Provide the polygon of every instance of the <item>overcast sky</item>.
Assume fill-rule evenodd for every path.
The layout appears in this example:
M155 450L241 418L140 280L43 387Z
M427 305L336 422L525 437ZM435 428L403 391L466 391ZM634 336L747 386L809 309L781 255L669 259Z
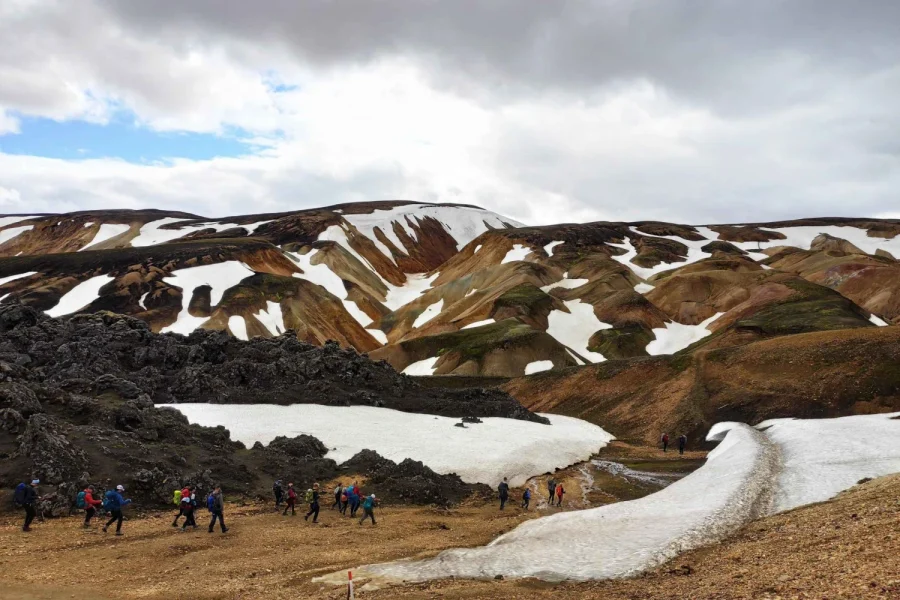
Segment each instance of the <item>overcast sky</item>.
M759 221L810 216L900 216L900 1L741 1L365 0L0 0L0 213L138 207L181 209L211 216L291 210L351 201L394 199L474 203L527 223L647 219L696 223Z

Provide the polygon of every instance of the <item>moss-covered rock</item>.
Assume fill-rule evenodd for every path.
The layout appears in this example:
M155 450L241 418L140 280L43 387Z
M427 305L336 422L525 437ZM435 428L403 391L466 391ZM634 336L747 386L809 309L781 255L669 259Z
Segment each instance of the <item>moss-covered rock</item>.
M593 352L601 353L607 359L629 358L648 355L645 347L656 338L651 330L639 324L630 324L622 327L601 330L595 333L590 339L588 349Z

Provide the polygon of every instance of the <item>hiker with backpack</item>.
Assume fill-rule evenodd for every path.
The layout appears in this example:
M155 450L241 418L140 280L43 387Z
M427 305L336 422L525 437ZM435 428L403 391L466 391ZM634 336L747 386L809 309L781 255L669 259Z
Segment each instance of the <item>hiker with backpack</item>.
M320 508L319 501L319 484L315 483L312 489L308 490L307 493L306 499L309 504L309 512L305 515L304 519L308 521L309 517L313 515L313 523L317 523Z
M30 526L36 516L36 510L35 505L38 499L38 495L36 489L40 482L38 479L33 479L29 486L24 483L18 484L15 490L14 499L16 506L24 509L26 514L22 530L25 532L31 532Z
M79 493L77 498L76 505L85 510L85 519L82 527L86 529L90 527L90 522L96 514L96 509L102 505L102 501L94 498L95 488L90 484L86 489Z
M357 510L359 509L360 504L359 489L355 481L352 485L347 487L346 493L350 510L350 517L355 518Z
M547 486L549 497L549 504L552 506L554 502L554 498L556 487L556 480L552 477L547 481Z
M500 510L504 510L506 502L508 501L509 490L509 486L506 478L505 477L498 487L498 491L500 502Z
M185 516L185 520L180 531L185 532L189 526L195 529L199 526L196 524L195 509L197 508L195 487L189 487L186 495L182 494L181 509L181 513Z
M531 495L531 490L528 488L526 488L523 494L523 499L522 506L525 510L529 510Z
M179 511L173 522L172 527L178 527L178 519L185 515L187 523L187 517L184 504L185 498L190 499L192 488L190 485L186 485L182 490L175 490L173 497L173 501L178 507Z
M565 491L564 487L563 487L562 483L558 483L556 488L555 493L557 500L557 507L561 507Z
M370 518L373 526L377 525L374 513L374 509L377 504L376 495L372 494L366 498L362 505L364 513L358 522L361 527L367 518Z
M339 512L343 515L346 515L346 511L349 505L349 493L350 487L342 488L341 495L341 503L339 508Z
M124 519L123 512L123 507L133 502L129 499L125 499L122 495L125 491L124 485L117 485L116 489L107 491L103 505L104 509L111 514L111 518L102 529L103 533L108 533L108 527L114 523L117 523L115 536L122 536L121 528Z
M276 480L273 485L273 492L275 499L275 505L276 509L279 509L284 497L284 493L281 480Z
M213 533L215 524L218 519L221 531L224 535L228 530L224 522L224 499L222 493L221 486L216 486L213 492L207 497L207 507L211 515L211 519L207 533Z
M343 489L342 485L339 481L333 492L334 498L334 502L331 507L331 511L337 507L339 511L340 510L342 502L341 498L343 493Z
M667 452L667 448L669 443L669 438L670 440L668 433L663 433L662 437L661 438L661 442L663 449L664 453Z
M283 515L287 515L289 509L293 517L295 514L295 506L297 495L293 483L289 483L288 486L287 496L287 500Z
M686 435L683 434L679 436L678 441L678 446L679 454L683 456L685 449L687 440Z

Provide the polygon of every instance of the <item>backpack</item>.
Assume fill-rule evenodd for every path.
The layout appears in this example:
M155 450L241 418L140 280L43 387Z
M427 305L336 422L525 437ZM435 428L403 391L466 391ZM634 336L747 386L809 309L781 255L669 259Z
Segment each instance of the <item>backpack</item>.
M312 490L307 490L306 494L305 495L305 502L308 503L312 503L314 498L314 495Z
M117 507L117 503L114 499L115 492L112 490L108 490L105 495L102 506L103 510L107 512L111 512Z
M526 500L531 498L531 491L528 489L526 489L523 496Z
M85 499L86 495L85 491L80 491L76 497L76 507L83 510L86 506L86 501Z
M215 499L214 494L210 493L207 498L207 509L211 512L213 511L215 504Z
M25 497L25 493L27 485L24 482L17 485L15 489L14 496L14 502L17 507L20 507L24 505Z
M176 506L180 506L182 497L182 490L178 489L174 491L173 498L173 502Z

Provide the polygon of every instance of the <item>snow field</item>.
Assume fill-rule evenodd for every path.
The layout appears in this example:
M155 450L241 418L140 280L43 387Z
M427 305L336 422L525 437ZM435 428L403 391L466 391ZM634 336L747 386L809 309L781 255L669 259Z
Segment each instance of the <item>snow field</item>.
M164 282L182 289L182 309L174 323L162 329L161 333L172 332L186 335L207 321L207 317L194 317L188 313L188 308L195 289L203 285L211 285L211 306L214 307L219 304L224 294L228 289L237 285L244 279L255 273L238 261L227 261L222 263L206 265L173 271L169 277L164 278Z
M879 317L873 314L871 314L869 319L871 323L872 323L877 326L881 327L888 326L888 325L889 324Z
M91 278L78 284L68 292L62 296L56 306L46 311L46 314L51 317L57 317L77 312L99 298L99 289L115 279L111 276L107 275L100 275Z
M336 274L324 263L313 264L312 259L320 251L313 249L306 254L294 253L285 251L285 255L302 269L303 273L294 273L293 277L307 280L323 287L330 293L340 299L347 311L362 327L366 327L372 323L372 319L353 302L347 299L347 292L342 279Z
M262 309L254 315L267 329L273 336L278 336L286 330L284 323L282 309L279 303L273 302L266 300L266 309Z
M436 364L440 357L432 357L412 363L405 368L401 373L413 376L429 376L433 375L436 368Z
M528 375L552 369L553 367L553 362L550 360L541 360L532 362L526 365L525 370L525 375Z
M0 228L5 227L23 221L37 218L41 217L35 215L29 216L27 215L23 216L10 216L0 217Z
M514 244L513 248L507 252L500 264L504 264L516 261L524 261L527 256L532 253L532 249L521 244Z
M708 326L725 313L718 313L697 325L686 325L672 321L667 323L665 328L657 328L651 329L656 338L647 345L646 350L651 355L673 354L710 335Z
M544 249L549 258L553 256L553 250L555 247L564 243L564 241L554 241L544 246Z
M488 319L471 323L461 328L462 330L471 329L495 323L496 321L492 318Z
M806 250L810 249L813 240L822 233L846 240L868 254L874 254L879 249L885 250L896 257L900 257L900 236L890 239L875 237L869 237L866 230L852 226L798 226L783 228L760 228L766 231L774 231L784 234L787 239L783 240L774 240L767 242L738 242L733 244L743 249L749 251L781 246L791 246Z
M614 438L599 427L578 419L546 414L553 424L547 425L506 418L484 418L482 423L456 428L461 419L401 412L383 408L361 406L339 407L310 404L278 405L219 405L198 403L167 405L181 412L193 423L208 426L222 425L229 429L232 437L250 447L258 441L266 445L277 436L313 435L333 450L326 455L340 464L367 447L396 462L409 458L421 461L439 474L457 473L465 482L496 486L506 476L512 486L521 486L530 477L586 460Z
M431 284L437 279L440 273L435 273L429 277L425 274L417 274L407 275L407 280L405 285L398 287L385 282L388 288L388 291L384 305L392 311L395 311L418 298L431 288Z
M271 220L261 221L243 225L231 222L210 221L190 224L178 229L160 229L161 226L173 223L189 221L191 219L168 217L144 224L138 235L131 243L132 247L137 247L155 245L179 239L191 233L207 229L214 229L218 232L233 228L240 227L248 231L248 235L252 235L259 226L271 222Z
M3 285L9 282L37 274L37 272L27 272L5 277L0 278L0 285Z
M570 312L566 313L560 310L552 310L548 316L548 327L547 332L559 342L592 362L601 362L607 359L600 353L592 352L587 349L590 337L598 330L613 328L609 324L601 322L594 314L592 305L578 300L572 300L564 303Z
M0 231L0 245L5 243L20 235L20 234L33 229L32 224L27 226L13 227Z
M443 309L444 300L440 299L439 301L426 307L424 311L417 317L413 324L413 329L418 328L430 321L435 317L439 315Z
M247 334L246 321L243 316L237 315L233 315L229 317L228 323L228 327L232 334L237 338L245 341L249 339Z
M568 273L564 273L563 279L555 283L541 287L541 291L548 292L554 288L574 289L582 286L588 283L589 279L572 279L568 278Z
M130 226L126 224L101 224L99 229L92 241L80 249L79 251L83 251L124 233L130 229Z
M655 286L645 283L638 283L634 288L635 291L640 294L644 294L648 293L654 289L655 289Z

